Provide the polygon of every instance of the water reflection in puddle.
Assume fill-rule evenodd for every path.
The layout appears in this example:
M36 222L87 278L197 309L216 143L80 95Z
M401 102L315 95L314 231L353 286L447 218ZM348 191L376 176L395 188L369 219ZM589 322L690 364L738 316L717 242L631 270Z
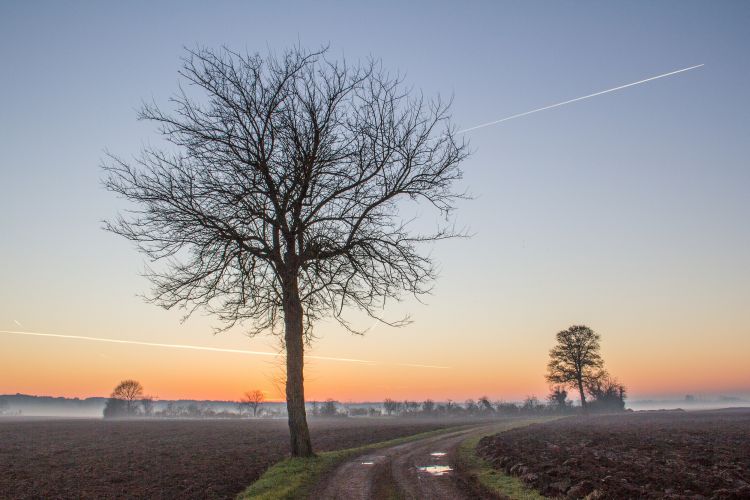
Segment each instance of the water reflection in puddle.
M444 457L446 454L446 452L434 452L430 454L430 455L434 457Z
M365 461L367 462L361 462L362 465L374 465L374 462L370 461Z
M416 468L421 472L425 472L430 474L434 476L441 476L445 475L449 473L453 470L452 467L443 465L431 465L429 466L422 466Z

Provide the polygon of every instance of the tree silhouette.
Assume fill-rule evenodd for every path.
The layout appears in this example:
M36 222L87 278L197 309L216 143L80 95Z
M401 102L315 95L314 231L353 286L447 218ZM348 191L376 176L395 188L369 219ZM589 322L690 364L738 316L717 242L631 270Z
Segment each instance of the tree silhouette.
M587 405L584 387L586 383L596 377L604 364L599 352L600 346L599 342L600 336L588 327L581 325L575 325L565 330L558 332L556 336L557 344L550 351L550 358L546 379L552 383L567 385L578 389L582 407L585 411Z
M478 401L478 404L482 411L490 412L494 412L494 408L487 396L481 396Z
M625 406L626 392L625 386L621 384L614 378L609 375L606 371L602 370L595 376L586 381L586 391L591 395L594 400L592 406L600 410L608 411L617 410L623 410Z
M128 416L134 416L137 412L138 404L143 395L143 386L137 381L129 379L119 383L112 392L110 398L116 400L122 401L124 413ZM117 408L116 404L112 408Z
M400 78L387 75L376 62L355 66L328 60L324 51L309 52L296 48L277 56L242 55L228 50L189 50L180 73L187 86L201 93L198 100L182 89L171 100L176 109L168 114L155 105L144 105L139 118L157 122L168 149L147 148L131 162L111 155L104 165L106 188L132 202L131 210L106 224L106 228L133 241L148 258L162 264L146 271L154 286L150 299L165 308L185 307L188 315L202 307L220 318L223 330L247 321L250 335L265 331L279 334L286 350L286 396L293 457L313 455L305 412L303 367L305 342L310 342L314 320L329 315L354 332L342 314L351 306L393 326L405 325L408 319L386 322L381 313L389 299L426 293L436 273L432 260L421 251L421 244L457 236L447 217L463 194L453 191L454 182L461 177L460 163L467 157L466 144L457 141L448 119L449 102L429 101L405 88ZM418 234L403 214L406 201L437 209L444 216L431 233Z
M551 391L547 398L550 404L559 410L564 410L567 406L567 398L568 394L564 387L558 385L551 389Z
M246 404L253 410L253 417L256 417L258 410L262 404L265 400L263 392L259 390L253 390L245 393L242 402Z

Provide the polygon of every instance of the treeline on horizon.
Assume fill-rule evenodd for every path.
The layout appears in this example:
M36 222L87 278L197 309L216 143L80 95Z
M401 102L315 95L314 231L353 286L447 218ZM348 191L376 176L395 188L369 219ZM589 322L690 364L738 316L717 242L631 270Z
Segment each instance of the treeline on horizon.
M574 413L578 410L568 398L568 392L560 385L552 388L545 403L534 396L529 396L520 404L502 401L492 402L486 395L477 399L468 399L462 404L449 400L445 402L436 402L430 399L421 402L406 400L402 402L387 398L382 403L366 405L347 405L331 399L321 402L316 401L306 402L306 412L312 417L411 416L437 417L450 416L487 417L497 415L548 413ZM119 383L106 401L102 414L104 418L213 418L278 417L287 416L281 405L268 405L262 391L256 389L247 392L236 402L231 410L227 408L218 411L207 404L190 403L181 405L169 402L158 410L155 405L155 398L145 394L143 386L136 380L128 379ZM624 411L625 407L625 388L611 379L602 377L598 379L586 381L585 391L591 399L588 403L581 406L581 410L596 412Z
M482 417L557 413L562 414L574 414L580 412L583 408L562 397L565 391L551 393L547 401L542 401L531 395L521 402L491 401L487 398L469 399L462 403L451 401L438 402L428 399L421 402L407 400L397 401L387 398L383 401L366 404L344 403L331 399L320 402L312 401L306 403L308 417ZM283 403L273 403L263 402L255 410L241 401L234 403L234 408L217 410L208 403L191 402L186 404L180 404L170 401L160 409L155 409L152 401L148 399L136 401L129 409L125 400L109 399L102 415L106 418L275 418L287 417ZM614 394L601 394L589 403L587 410L591 412L612 412L625 410L625 400Z

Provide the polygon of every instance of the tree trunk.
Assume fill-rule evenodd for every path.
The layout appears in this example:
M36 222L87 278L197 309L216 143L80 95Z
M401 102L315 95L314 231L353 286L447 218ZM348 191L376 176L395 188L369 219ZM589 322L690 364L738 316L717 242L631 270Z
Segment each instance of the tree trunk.
M308 457L313 455L309 431L306 419L303 370L304 362L303 313L296 276L286 281L284 285L284 305L286 362L286 395L289 427L291 442L291 455L295 457Z
M585 392L583 386L582 378L578 378L578 387L583 411L587 411L587 404L585 396Z

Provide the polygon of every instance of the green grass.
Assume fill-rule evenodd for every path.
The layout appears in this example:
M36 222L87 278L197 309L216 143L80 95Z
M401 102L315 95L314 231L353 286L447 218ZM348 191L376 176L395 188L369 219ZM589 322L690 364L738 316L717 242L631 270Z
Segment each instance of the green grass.
M502 497L521 500L536 500L545 498L536 491L528 487L519 479L494 468L476 453L476 448L481 438L488 435L492 435L506 430L531 424L551 420L550 418L539 418L508 423L482 435L473 436L461 443L458 450L458 466L463 474L467 475L483 489L491 492Z
M393 446L470 427L465 425L445 428L354 448L320 453L316 457L308 458L288 458L274 465L244 491L238 495L237 499L255 499L260 500L293 499L307 498L311 491L325 474L347 459L374 449Z

